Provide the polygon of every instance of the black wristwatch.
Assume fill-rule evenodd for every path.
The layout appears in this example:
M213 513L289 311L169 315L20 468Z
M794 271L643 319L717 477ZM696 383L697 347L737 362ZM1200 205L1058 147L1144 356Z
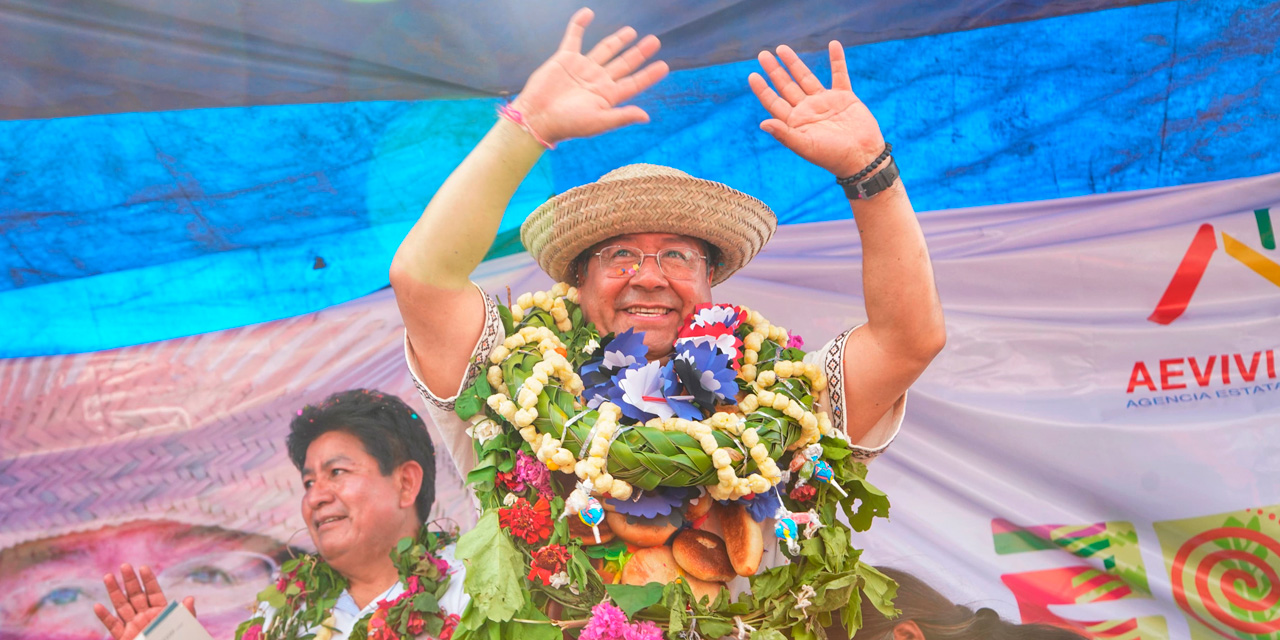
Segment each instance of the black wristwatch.
M849 200L862 200L870 198L878 194L893 185L899 179L899 171L891 155L887 157L888 163L885 167L869 178L855 183L846 184L842 181L838 181L844 190Z

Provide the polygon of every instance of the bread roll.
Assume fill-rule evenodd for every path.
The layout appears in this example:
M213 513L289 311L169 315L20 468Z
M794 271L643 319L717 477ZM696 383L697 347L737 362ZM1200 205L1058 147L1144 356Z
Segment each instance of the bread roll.
M646 523L629 523L626 515L614 512L605 512L605 522L616 536L626 542L638 547L651 547L664 544L677 529L665 518L650 520Z
M691 499L687 504L684 514L686 519L690 521L695 521L708 513L714 500L708 495L705 494L700 497Z
M613 540L614 534L606 522L601 522L597 527L599 531L600 539L599 543L596 542L594 534L591 527L583 523L580 518L571 515L567 518L569 531L571 537L581 540L582 546L592 546L598 544L603 544Z
M762 558L763 550L763 536L760 524L754 521L742 503L733 502L726 506L716 503L713 509L713 514L719 521L729 558L737 574L741 576L752 576L757 572Z
M709 599L704 603L708 606L715 601L720 591L725 585L719 582L711 582L700 580L690 575L686 575L683 579L688 583L693 594L694 600L701 603L704 597Z
M725 582L735 577L735 568L729 558L724 540L712 533L698 530L688 529L677 535L672 545L673 553L677 563L688 575L703 581L714 582Z
M665 585L675 580L679 575L678 566L670 547L664 546L656 546L637 550L627 562L622 570L622 583L629 585L642 585L655 582Z

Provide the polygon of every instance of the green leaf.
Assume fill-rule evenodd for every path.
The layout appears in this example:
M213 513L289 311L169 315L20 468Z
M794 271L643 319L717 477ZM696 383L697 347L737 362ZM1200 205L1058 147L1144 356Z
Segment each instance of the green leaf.
M485 402L489 396L493 394L493 390L486 377L487 371L487 366L476 379L472 386L481 402Z
M683 582L673 582L666 585L663 596L664 603L668 608L668 632L684 631L687 626L687 611L689 587Z
M792 582L789 573L790 564L772 568L751 578L751 593L761 601L766 601L772 598Z
M850 595L850 599L841 613L843 627L852 633L861 628L863 622L862 620L861 605L863 598L864 583L862 589L855 589Z
M825 555L828 560L828 566L835 567L843 566L849 547L849 532L843 528L825 527L817 531L825 545Z
M777 630L758 630L751 633L748 640L787 640L786 636L781 632Z
M698 632L704 638L719 638L732 635L736 630L735 626L731 623L719 620L709 619L701 619L698 624Z
M490 510L481 516L475 528L463 535L457 543L455 553L457 558L464 562L466 568L465 589L471 596L472 603L480 609L489 620L500 622L508 620L526 603L526 592L522 589L523 579L518 567L524 567L524 558L499 526L497 510Z
M831 447L824 447L823 457L832 462L844 459L850 456L852 452L847 449Z
M412 604L414 611L425 613L432 613L440 611L440 607L436 598L432 593L423 591L414 597Z
M856 573L851 571L844 574L832 574L832 579L820 579L814 582L813 586L817 592L813 602L813 606L809 611L813 613L825 613L846 607L851 599L851 594L856 591L860 578Z
M509 306L498 304L498 312L504 328L504 335L510 336L514 331L514 323Z
M427 636L433 638L437 637L443 629L444 620L438 616L426 616L424 619L424 626L423 633Z
M605 558L612 554L616 555L618 551L625 551L627 546L625 542L620 539L616 539L606 544L584 547L582 550L589 558Z
M483 409L485 400L480 397L474 386L471 386L464 390L458 397L455 403L455 412L462 420L467 421ZM479 381L485 381L482 376ZM485 399L491 394L486 394Z
M642 586L636 586L620 584L608 584L604 586L610 596L629 618L636 612L656 603L662 599L664 588L663 584L652 582Z
M873 485L862 479L848 483L844 487L851 498L841 502L849 519L850 526L853 530L861 532L868 530L875 516L888 517L890 503L887 496ZM850 513L853 499L857 499L861 502L855 512Z
M466 483L471 485L475 485L482 490L491 490L496 477L497 468L492 466L474 468L467 474Z
M278 590L274 584L272 584L263 589L256 597L258 602L265 602L270 606L277 609L283 608L286 603L285 595Z
M530 603L526 607L522 608L515 617L516 619L537 621L540 623L529 623L512 621L501 624L501 633L496 636L503 639L517 638L523 640L560 640L564 637L562 631L556 626L550 623L548 617Z
M808 626L806 622L799 622L791 627L791 637L795 640L817 640L817 636Z
M862 590L866 597L879 612L889 618L896 617L900 612L894 606L893 601L897 593L898 586L895 581L868 564L860 562L856 570L864 582Z

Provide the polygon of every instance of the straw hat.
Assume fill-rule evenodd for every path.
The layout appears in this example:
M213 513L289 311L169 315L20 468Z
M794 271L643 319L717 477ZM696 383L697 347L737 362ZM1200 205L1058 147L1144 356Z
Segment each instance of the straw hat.
M521 240L542 269L557 281L570 281L572 262L584 251L603 240L625 234L654 232L678 234L702 239L719 249L721 262L715 270L713 284L719 284L745 265L760 251L776 229L776 216L762 201L717 182L696 178L673 168L647 164L632 164L611 171L595 182L573 188L548 200L531 214L521 226Z

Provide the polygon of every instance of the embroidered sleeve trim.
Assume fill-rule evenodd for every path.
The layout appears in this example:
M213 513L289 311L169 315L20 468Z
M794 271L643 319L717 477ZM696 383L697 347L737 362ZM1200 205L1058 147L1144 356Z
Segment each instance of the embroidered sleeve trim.
M824 354L824 372L827 377L833 424L843 432L847 431L845 385L845 349L848 337L858 328L854 327L842 333L829 343ZM851 444L851 458L865 462L873 459L885 451L897 436L901 426L900 418L895 424L892 435L879 447L872 448ZM894 407L889 411L895 411Z
M432 393L421 380L416 364L416 359L406 331L404 340L406 363L415 386L425 402L445 411L453 412L458 394L474 382L477 376L483 372L489 355L504 337L504 330L496 302L476 284L484 302L485 312L483 330L472 352L469 365L462 380L454 394L448 398L441 398Z

